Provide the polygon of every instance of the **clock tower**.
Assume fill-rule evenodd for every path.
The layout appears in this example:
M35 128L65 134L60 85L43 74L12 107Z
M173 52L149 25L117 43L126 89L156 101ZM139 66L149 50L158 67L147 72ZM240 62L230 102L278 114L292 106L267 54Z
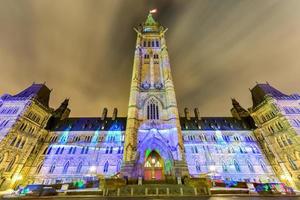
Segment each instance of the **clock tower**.
M150 12L144 23L133 29L137 32L137 37L134 56L133 69L128 110L126 131L125 135L124 156L121 173L123 177L127 177L131 179L142 177L146 180L164 180L167 176L176 177L181 177L189 174L185 158L182 134L177 106L168 53L165 37L167 29L155 21Z

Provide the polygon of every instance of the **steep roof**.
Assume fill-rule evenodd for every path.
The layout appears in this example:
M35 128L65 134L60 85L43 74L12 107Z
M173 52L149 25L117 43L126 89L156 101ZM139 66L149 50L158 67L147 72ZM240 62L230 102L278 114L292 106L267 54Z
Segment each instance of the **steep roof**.
M257 107L258 105L264 101L266 96L268 95L276 99L298 99L300 98L299 95L287 95L276 89L267 83L265 84L263 84L259 83L261 84L257 84L251 90L252 100L253 104L253 108Z
M27 99L34 98L39 102L46 107L49 107L49 102L51 90L44 84L37 84L33 83L33 84L24 90L19 93L15 95L5 95L1 98L4 100L23 100Z
M100 130L105 131L114 130L125 131L127 118L125 117L118 117L113 120L112 118L108 117L102 120L100 117L72 117L61 121L57 123L57 124L50 128L51 131L63 131L67 130L74 131L93 131Z
M127 117L117 117L114 121L112 118L108 117L103 120L99 117L75 117L73 118L68 118L57 123L57 124L50 128L51 131L63 131L67 130L74 131L94 131L98 130L107 131L116 129L122 131L126 131L126 125ZM242 120L238 120L232 117L202 117L199 119L192 117L189 120L185 117L181 117L180 120L182 130L251 130L252 127L247 122Z
M239 120L233 117L200 117L202 118L190 117L192 118L188 119L185 117L180 117L180 123L183 131L184 130L251 130L253 127L243 120Z

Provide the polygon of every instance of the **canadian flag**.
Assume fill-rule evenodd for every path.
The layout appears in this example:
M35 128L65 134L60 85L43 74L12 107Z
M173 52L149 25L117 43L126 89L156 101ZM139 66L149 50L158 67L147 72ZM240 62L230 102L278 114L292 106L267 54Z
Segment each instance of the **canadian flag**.
M157 9L153 9L148 12L150 13L153 14L151 13L156 13L157 11Z

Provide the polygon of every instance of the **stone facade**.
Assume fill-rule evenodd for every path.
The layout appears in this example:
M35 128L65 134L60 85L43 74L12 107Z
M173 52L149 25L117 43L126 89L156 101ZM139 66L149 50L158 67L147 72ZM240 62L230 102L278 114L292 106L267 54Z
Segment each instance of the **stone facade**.
M1 96L0 101L0 188L3 189L14 186L14 185L22 182L27 183L27 177L38 152L39 152L49 132L44 129L51 114L51 109L48 107L50 91L44 84L33 84L31 86L15 96L7 95Z
M258 84L251 90L253 102L253 105L250 109L251 115L255 121L257 128L254 132L269 161L277 176L283 182L290 186L300 188L300 143L300 98L299 94L287 95L282 93L271 86L268 84Z

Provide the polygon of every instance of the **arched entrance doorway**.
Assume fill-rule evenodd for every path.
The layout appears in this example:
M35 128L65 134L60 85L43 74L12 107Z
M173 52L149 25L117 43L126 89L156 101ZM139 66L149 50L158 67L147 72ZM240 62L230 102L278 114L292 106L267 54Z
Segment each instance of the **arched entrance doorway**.
M155 151L152 151L145 160L144 165L144 179L147 180L164 180L164 162L160 155Z

